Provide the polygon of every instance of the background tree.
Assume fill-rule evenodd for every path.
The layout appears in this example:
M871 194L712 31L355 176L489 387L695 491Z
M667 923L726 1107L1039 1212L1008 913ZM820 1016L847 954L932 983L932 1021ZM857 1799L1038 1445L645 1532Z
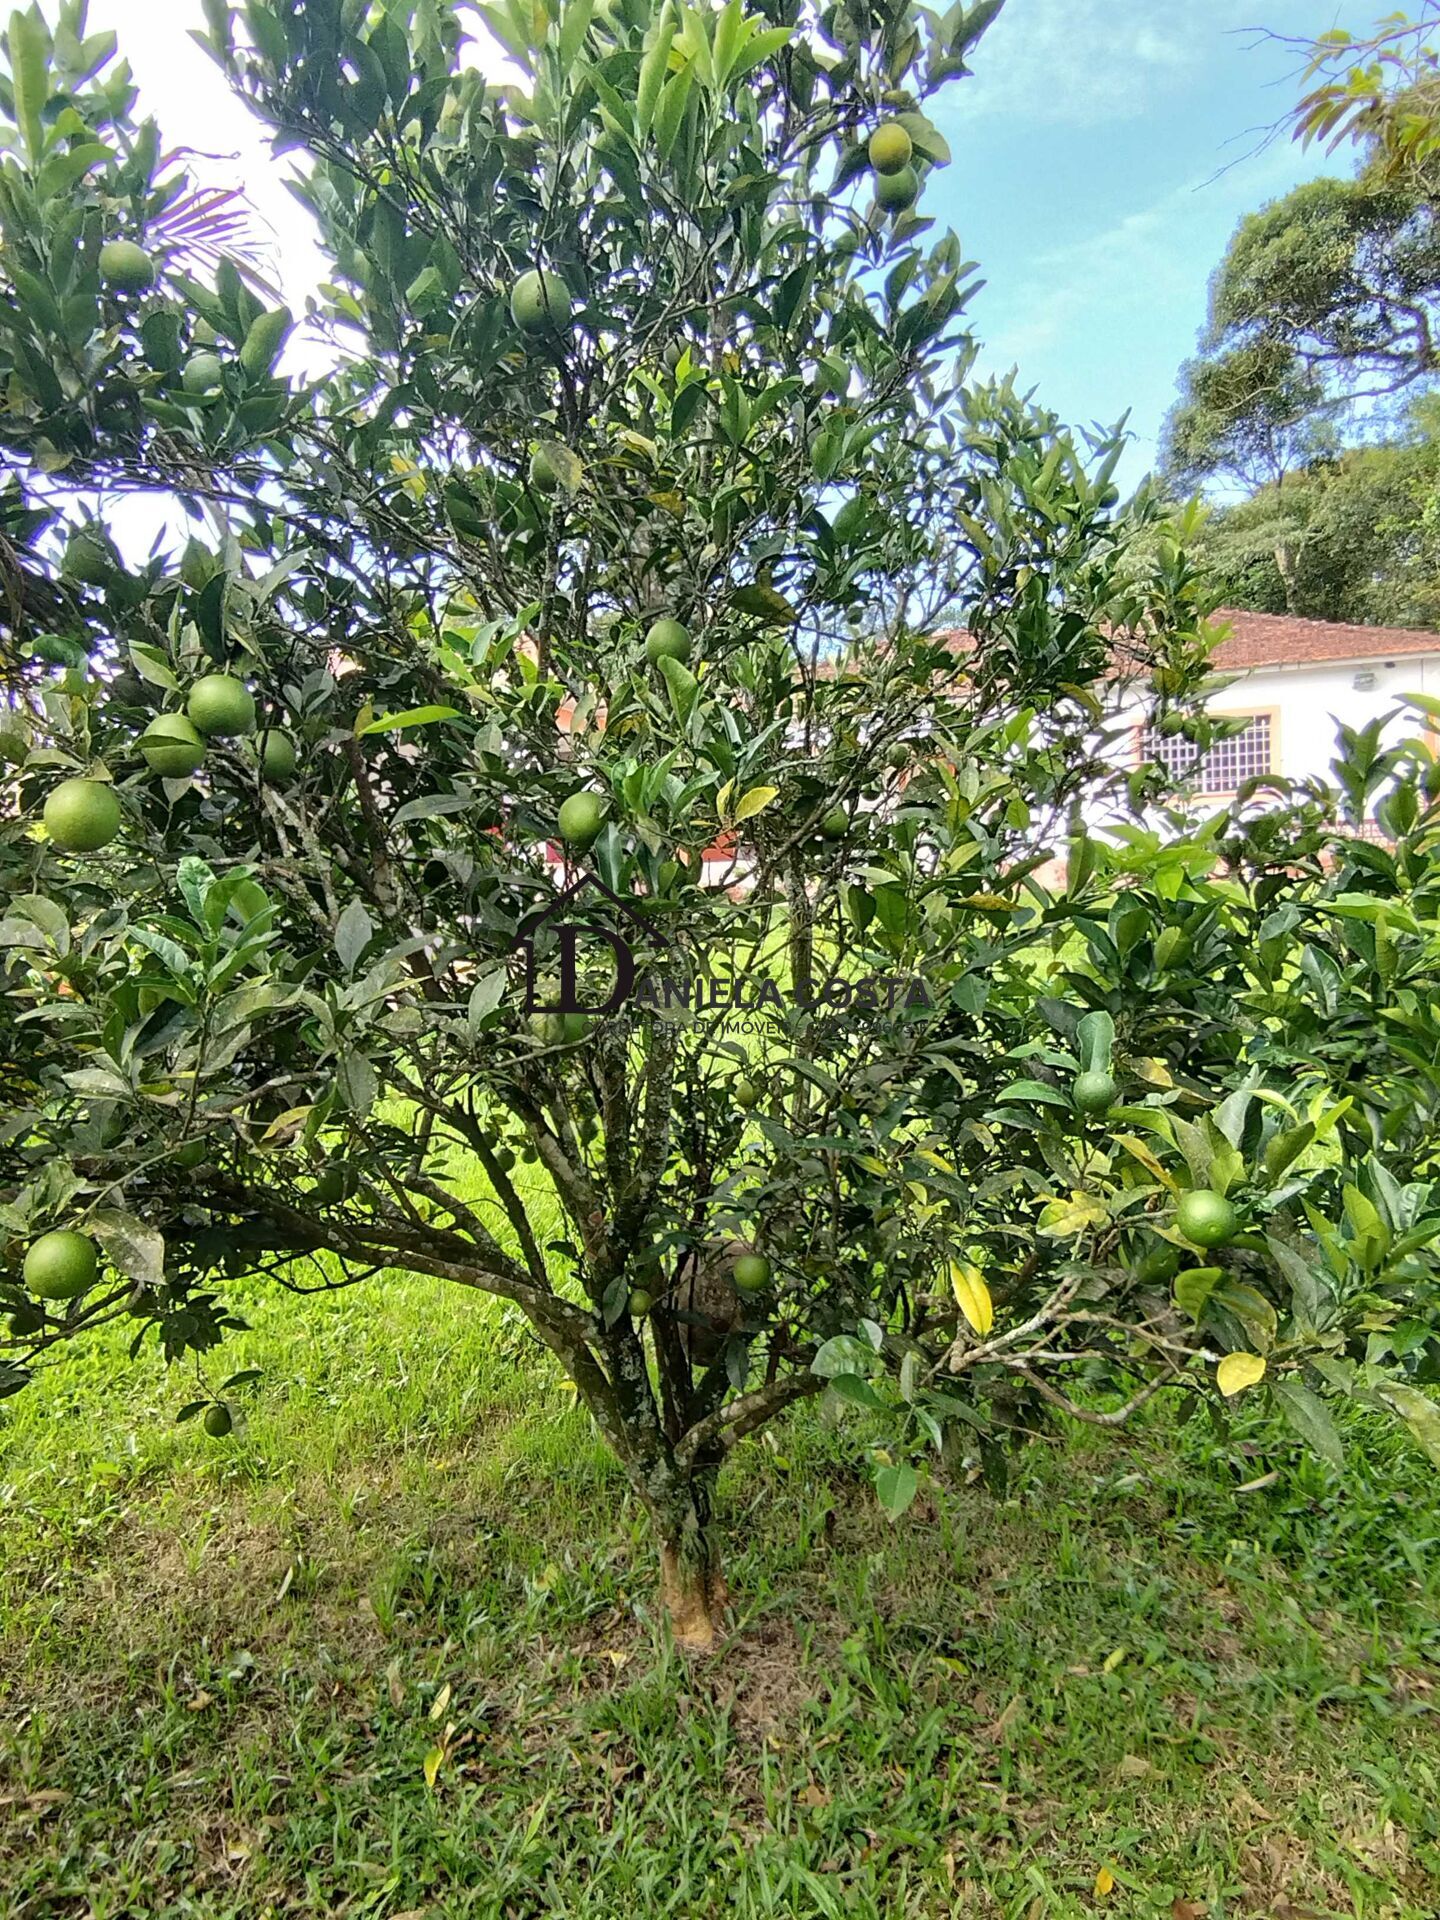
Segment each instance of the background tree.
M1179 401L1166 426L1163 460L1168 472L1187 485L1218 474L1251 486L1276 480L1317 451L1317 435L1345 424L1359 405L1410 391L1437 372L1434 328L1440 280L1440 239L1431 202L1408 188L1381 183L1367 171L1353 181L1311 181L1242 221L1211 283L1208 319L1199 355L1182 370Z
M1436 542L1437 501L1440 497L1440 450L1435 435L1435 401L1427 399L1412 409L1406 435L1377 445L1349 449L1309 464L1275 484L1257 489L1248 499L1216 506L1194 544L1197 557L1226 605L1324 620L1428 628L1440 620L1440 554Z
M1150 675L1167 724L1205 675L1207 596L1153 496L1118 505L1115 443L1083 449L1007 387L966 390L968 264L914 205L946 146L920 105L957 73L994 9L835 8L804 28L794 6L486 8L524 81L497 91L464 63L455 9L286 0L208 6L210 50L283 147L309 153L304 191L335 264L322 309L336 370L305 384L276 373L291 319L228 257L210 281L148 242L176 187L122 80L84 52L82 5L69 0L58 32L16 14L7 40L15 137L0 180L0 349L21 573L59 596L53 632L25 598L9 607L4 1041L13 1106L0 1133L7 1392L23 1388L57 1343L131 1315L137 1347L204 1360L231 1326L224 1277L257 1270L299 1294L408 1269L510 1300L577 1386L654 1521L676 1635L708 1645L723 1597L712 1518L716 1472L735 1444L794 1401L827 1389L889 1424L876 1487L892 1514L914 1495L917 1451L968 1433L988 1452L1044 1404L1112 1426L1167 1384L1224 1397L1266 1380L1330 1444L1305 1368L1331 1359L1330 1389L1380 1394L1395 1365L1349 1356L1381 1280L1411 1299L1433 1228L1425 1184L1404 1191L1408 1238L1359 1268L1346 1182L1373 1211L1416 1172L1433 1109L1426 1083L1381 1165L1369 1106L1310 1071L1308 1117L1257 1076L1297 1077L1271 1026L1294 969L1266 932L1297 888L1327 889L1320 799L1223 844L1235 882L1212 880L1223 823L1175 839L1145 820L1164 770L1126 764L1105 719L1111 694ZM526 1017L522 943L559 970L535 920L558 900L552 843L620 898L636 949L707 990L741 972L768 991L755 1035L613 995L606 943L586 947L582 1012ZM192 513L185 550L127 565L103 525L112 499L156 489ZM1386 933L1386 979L1431 963L1414 918ZM229 1379L184 1407L223 1438L246 1382ZM964 645L934 640L937 611L960 605ZM1124 829L1113 845L1084 831L1087 805ZM1063 890L1037 876L1068 842Z

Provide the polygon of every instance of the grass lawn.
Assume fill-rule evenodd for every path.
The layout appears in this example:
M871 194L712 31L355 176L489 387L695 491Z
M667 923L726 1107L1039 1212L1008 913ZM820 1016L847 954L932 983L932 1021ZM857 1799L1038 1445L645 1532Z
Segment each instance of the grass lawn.
M1433 1920L1440 1907L1438 1492L1423 1461L1357 1424L1345 1483L1258 1421L1222 1444L1202 1419L1177 1430L1161 1417L1119 1444L1080 1435L1026 1454L1003 1501L976 1484L934 1485L895 1528L876 1513L854 1441L813 1406L739 1454L726 1482L736 1631L722 1657L690 1668L670 1653L652 1611L653 1559L642 1517L548 1359L500 1309L444 1284L398 1278L294 1306L257 1289L244 1303L254 1330L227 1350L211 1377L261 1363L268 1375L229 1442L172 1421L193 1380L92 1342L0 1411L0 1905L5 1916L613 1916L933 1915L1330 1916Z

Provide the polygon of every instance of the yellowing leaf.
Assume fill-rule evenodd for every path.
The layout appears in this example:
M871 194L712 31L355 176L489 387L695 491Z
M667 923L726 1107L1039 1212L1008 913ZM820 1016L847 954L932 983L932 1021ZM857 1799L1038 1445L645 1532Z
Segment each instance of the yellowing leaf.
M1123 1645L1113 1650L1106 1658L1102 1666L1102 1672L1107 1674L1116 1670L1126 1658L1128 1650Z
M1175 1192L1179 1191L1176 1180L1144 1142L1131 1134L1117 1134L1114 1138L1114 1144L1124 1149L1160 1182Z
M1067 1200L1057 1199L1047 1204L1040 1216L1039 1232L1048 1236L1064 1238L1074 1237L1106 1224L1109 1219L1109 1212L1098 1199L1076 1188Z
M1220 1362L1217 1369L1216 1382L1222 1394L1231 1397L1262 1380L1266 1372L1266 1362L1263 1357L1249 1352L1241 1351L1226 1355Z
M741 822L754 816L764 809L777 797L779 789L771 786L761 786L749 789L741 798L735 810L735 821Z
M445 1758L445 1751L442 1746L437 1745L428 1750L424 1760L424 1776L428 1787L434 1788L439 1770Z
M952 1287L957 1305L974 1332L983 1338L992 1330L994 1315L992 1296L984 1279L977 1268L968 1263L952 1262L950 1268Z
M1094 1891L1097 1896L1105 1897L1112 1893L1116 1884L1115 1878L1108 1866L1102 1866L1097 1873L1094 1885Z
M433 1721L439 1721L445 1713L449 1705L452 1693L451 1683L446 1682L434 1699L429 1710L429 1718Z

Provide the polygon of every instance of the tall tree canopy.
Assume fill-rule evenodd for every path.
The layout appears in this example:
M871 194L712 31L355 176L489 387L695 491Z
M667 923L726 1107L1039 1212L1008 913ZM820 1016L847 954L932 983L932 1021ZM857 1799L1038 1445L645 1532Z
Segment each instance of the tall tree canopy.
M1353 180L1314 180L1242 220L1211 283L1208 318L1197 356L1181 370L1179 399L1166 425L1162 458L1171 477L1188 485L1217 474L1254 486L1275 481L1336 438L1339 426L1358 405L1414 390L1440 370L1435 330L1440 296L1440 227L1430 198L1408 186L1383 183L1369 169Z

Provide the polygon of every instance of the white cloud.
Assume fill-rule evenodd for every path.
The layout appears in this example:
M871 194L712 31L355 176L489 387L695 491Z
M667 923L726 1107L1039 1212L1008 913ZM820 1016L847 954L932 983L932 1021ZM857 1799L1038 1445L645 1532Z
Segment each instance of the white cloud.
M1140 115L1152 108L1156 95L1177 85L1200 59L1218 27L1213 10L1206 8L1175 10L1170 21L1156 21L1153 0L1011 0L973 55L974 78L966 84L964 106L968 115L1024 115L1028 120L1090 127Z

